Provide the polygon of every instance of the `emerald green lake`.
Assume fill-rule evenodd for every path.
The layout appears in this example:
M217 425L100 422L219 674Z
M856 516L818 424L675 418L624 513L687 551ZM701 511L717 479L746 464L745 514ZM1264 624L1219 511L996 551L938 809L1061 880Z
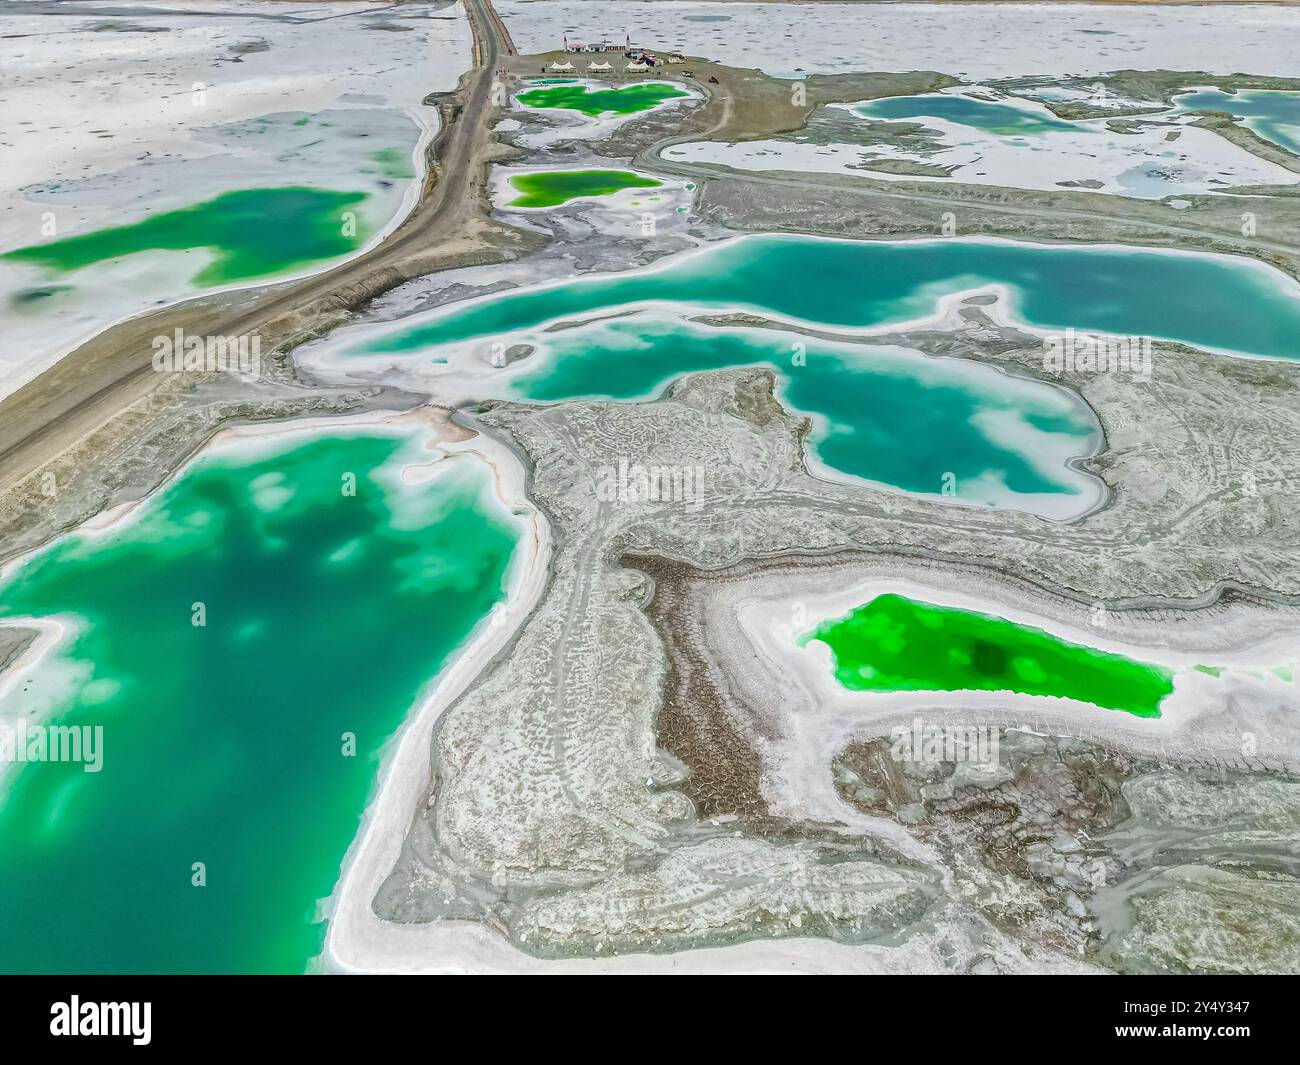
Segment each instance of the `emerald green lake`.
M52 708L59 724L103 726L103 765L97 774L71 763L15 764L0 778L0 970L11 972L299 972L319 954L325 929L316 907L331 894L374 785L381 752L428 684L503 595L518 528L494 494L488 469L470 458L448 458L418 484L402 485L401 467L431 461L422 434L329 430L305 443L240 445L205 458L145 505L134 520L98 537L70 535L30 560L0 584L0 618L75 618L71 641L49 653L6 699L5 716ZM192 886L194 862L206 866L206 886ZM205 626L192 624L194 603L205 604ZM355 756L345 755L346 733L355 734Z
M829 646L834 657L836 680L853 691L1005 691L1073 699L1145 718L1158 717L1160 701L1173 691L1172 670L1060 640L1046 632L989 615L931 604L894 594L882 594L841 618L827 620L799 639L802 646L815 639Z
M652 109L668 100L689 96L687 92L664 83L642 82L619 87L595 88L579 83L561 83L525 90L515 97L520 103L533 108L575 110L588 117L598 117L611 114L627 115Z
M991 284L1008 288L1016 316L1033 327L1174 340L1212 350L1286 359L1300 358L1300 285L1274 270L1245 259L1104 246L1049 245L973 239L873 242L764 234L727 241L648 269L596 275L496 294L413 317L350 349L357 354L427 352L436 358L439 346L534 329L546 323L660 303L680 308L745 311L847 329L876 329L934 315L941 298Z
M777 373L781 398L788 408L811 415L815 423L810 442L817 458L836 471L916 493L942 493L945 474L951 474L954 501L1078 513L1100 497L1100 484L1066 464L1097 449L1099 435L1089 409L1072 394L970 362L931 359L910 350L830 343L776 330L707 327L669 318L644 315L561 331L548 337L545 352L511 382L510 397L550 403L573 398L636 400L657 396L668 383L686 373L737 366L766 366Z
M137 222L48 241L4 253L3 258L44 266L60 273L68 273L98 263L146 251L207 249L215 259L196 273L192 282L207 287L267 276L350 253L362 245L367 235L358 208L368 195L300 186L242 190L226 193L191 207L157 213ZM345 227L347 212L355 214L354 224Z
M1174 101L1180 110L1226 112L1244 119L1245 125L1256 133L1296 154L1300 154L1300 93L1274 90L1246 90L1235 93L1227 93L1217 89L1205 89L1175 97Z
M520 195L509 203L510 207L543 208L561 205L577 199L606 196L627 188L659 188L663 182L624 170L557 170L515 175L510 178L510 183Z

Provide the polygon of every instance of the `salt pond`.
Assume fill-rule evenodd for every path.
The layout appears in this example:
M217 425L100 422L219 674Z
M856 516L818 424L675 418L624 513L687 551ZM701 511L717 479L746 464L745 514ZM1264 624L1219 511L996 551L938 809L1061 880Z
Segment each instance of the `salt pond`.
M508 183L518 195L507 203L507 207L536 209L558 206L577 200L607 197L626 189L652 189L662 187L664 182L627 170L581 169L555 169L509 175Z
M201 287L259 278L345 254L363 242L364 233L354 228L351 233L340 223L346 211L354 211L366 197L361 193L345 193L307 187L248 189L225 194L187 208L156 214L138 222L25 247L3 254L7 260L42 265L63 276L96 264L150 251L205 252L190 282Z
M1300 93L1274 90L1246 90L1230 93L1217 89L1208 88L1177 96L1174 101L1180 109L1188 111L1213 111L1230 113L1243 119L1246 126L1261 136L1295 153L1300 155Z
M853 479L957 503L1010 507L1060 518L1074 516L1095 506L1102 496L1100 481L1075 469L1073 462L1097 450L1101 436L1089 409L1072 394L971 362L930 358L910 349L829 343L778 330L711 328L660 315L644 314L533 338L545 352L524 363L505 393L528 402L554 402L577 397L634 401L655 397L674 379L687 373L738 366L764 366L776 372L780 397L787 408L813 418L809 459L824 476Z
M796 322L850 334L889 331L935 318L961 294L991 290L1002 294L1000 313L1048 335L1065 331L1174 339L1212 350L1278 358L1300 357L1300 286L1260 264L1226 257L1108 246L1057 246L986 240L862 242L793 236L753 236L713 245L645 269L576 278L501 292L384 324L346 331L297 355L312 371L356 380L375 374L458 398L507 397L549 402L581 397L644 400L681 374L727 366L762 365L774 369L783 401L814 419L812 451L823 472L924 494L941 493L951 502L1015 507L1060 518L1084 512L1098 500L1098 483L1073 468L1073 461L1096 450L1098 433L1087 409L1059 389L958 360L931 360L902 349L818 341L788 330ZM770 318L781 329L691 324L689 318L716 312L748 312ZM502 357L515 344L534 352L521 362Z
M518 111L538 113L547 116L543 127L517 134L513 140L518 146L533 149L546 149L559 142L569 140L592 140L611 135L624 123L654 111L686 105L699 99L697 93L672 82L647 80L617 85L593 79L540 79L530 81L513 98L513 108ZM499 125L499 132L509 131L509 125Z
M1143 717L1158 717L1160 702L1173 691L1173 671L1164 666L1149 664L1064 641L1041 630L992 616L936 605L893 594L883 594L863 604L844 617L828 619L800 638L802 646L816 640L831 648L837 682L853 691L1001 691L1066 698Z
M653 109L669 100L688 97L688 93L666 82L642 82L614 87L608 87L576 82L564 82L531 88L519 93L516 98L519 103L531 108L572 110L591 118L613 115L629 115Z
M8 675L0 689L0 724L51 717L60 725L102 727L102 768L91 774L75 763L30 763L8 767L0 783L0 939L6 971L59 972L301 971L319 953L325 928L321 912L372 792L381 753L422 693L504 596L521 525L495 494L492 473L478 457L431 450L428 432L372 426L236 442L200 459L158 495L109 528L65 537L4 576L0 589L0 620L38 623L59 638L37 661Z
M1042 331L1074 330L1172 340L1213 351L1282 359L1300 358L1300 285L1275 270L1246 258L1107 245L1053 245L986 239L859 241L792 235L762 235L721 242L641 270L592 275L490 295L410 317L347 340L343 349L354 356L385 354L444 359L461 343L497 339L562 321L656 306L676 311L748 311L788 322L802 322L848 331L879 331L934 317L945 299L977 290L1000 289L1014 318Z

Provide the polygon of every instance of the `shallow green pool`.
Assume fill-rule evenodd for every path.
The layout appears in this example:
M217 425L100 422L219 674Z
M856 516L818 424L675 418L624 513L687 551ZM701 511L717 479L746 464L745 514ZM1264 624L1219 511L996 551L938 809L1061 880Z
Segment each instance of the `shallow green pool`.
M520 195L509 203L510 207L541 208L557 206L579 199L607 196L627 188L662 188L661 181L625 170L554 170L515 175L510 178L510 183Z
M608 88L594 88L584 84L558 84L530 89L518 94L517 100L524 105L535 108L575 110L589 117L597 117L610 114L627 115L652 109L671 99L686 97L688 93L671 85L655 82L646 82Z
M6 252L2 258L41 265L65 274L94 264L148 251L206 249L215 257L194 275L193 283L207 287L266 276L348 254L362 245L368 234L358 210L368 195L297 186L234 191L190 207L154 214L138 222L67 237Z
M1064 641L1039 629L1021 625L994 616L921 602L896 594L882 594L842 617L827 620L799 639L802 646L815 639L829 646L834 657L836 679L846 688L857 691L1005 691L1073 699L1145 718L1159 717L1159 704L1173 689L1172 670Z

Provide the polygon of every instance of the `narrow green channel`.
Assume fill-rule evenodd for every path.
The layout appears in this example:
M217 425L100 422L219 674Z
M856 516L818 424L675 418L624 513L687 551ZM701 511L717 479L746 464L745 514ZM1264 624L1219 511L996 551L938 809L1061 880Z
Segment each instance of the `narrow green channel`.
M659 301L722 310L746 310L836 327L877 328L933 315L941 297L993 284L1008 287L1017 317L1036 327L1173 340L1208 349L1287 359L1300 358L1300 286L1284 275L1247 259L1107 246L1048 245L971 239L877 242L762 234L728 241L648 269L580 277L557 284L525 288L451 306L401 323L352 349L358 354L428 351L437 355L437 346L532 329L544 323Z
M627 115L652 109L668 100L689 96L687 92L664 83L645 82L610 88L593 88L584 84L557 84L525 90L517 95L517 101L533 108L575 110L591 118L610 114Z
M75 763L16 763L0 778L0 970L11 972L299 972L320 952L325 929L316 906L330 895L375 783L381 750L433 678L503 595L518 528L492 491L490 472L472 459L448 459L423 483L403 486L397 473L404 464L429 462L423 436L330 434L307 443L212 455L193 467L112 535L67 537L28 562L0 586L0 618L57 616L77 621L71 643L48 654L0 708L4 716L52 711L60 725L102 726L102 770L91 774ZM206 886L193 886L195 862L205 864ZM204 627L193 625L195 603L205 605ZM347 734L355 735L355 756L346 754Z
M802 646L815 639L832 649L838 683L854 691L1004 691L1073 699L1145 718L1159 717L1159 704L1173 689L1172 670L1060 640L1046 632L988 615L926 603L895 594L882 594L840 618L827 620L799 639Z
M542 208L558 206L577 199L606 196L628 188L657 188L663 186L661 181L624 170L555 170L516 175L510 178L510 183L520 194L508 206L530 208Z
M363 244L368 233L357 209L368 195L300 186L242 190L226 193L190 207L162 212L132 223L50 241L6 252L2 258L41 265L65 274L94 264L146 251L206 249L214 256L192 279L195 284L206 287L266 276L348 254Z

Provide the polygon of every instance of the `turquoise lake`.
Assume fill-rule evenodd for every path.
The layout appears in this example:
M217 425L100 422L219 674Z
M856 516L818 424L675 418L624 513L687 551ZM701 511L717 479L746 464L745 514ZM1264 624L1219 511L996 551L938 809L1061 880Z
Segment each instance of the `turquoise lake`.
M1069 461L1094 452L1101 436L1089 409L1073 394L968 361L929 358L909 349L872 348L814 340L784 331L711 327L645 315L568 329L548 339L543 353L510 383L509 395L522 400L549 403L574 398L636 400L652 398L684 373L738 366L766 366L777 373L779 394L786 408L813 416L812 453L835 472L919 494L943 494L947 474L953 502L1011 507L1058 514L1083 512L1100 497L1101 483L1069 466Z
M394 355L439 365L466 345L528 343L538 351L507 386L483 385L489 394L552 402L575 398L639 399L659 393L675 376L728 366L768 365L778 372L780 394L790 407L813 417L815 455L833 471L913 493L936 493L943 473L956 475L959 502L1015 507L1060 517L1070 510L1052 494L1072 497L1080 514L1097 498L1097 483L1068 464L1096 450L1098 432L1086 408L1044 382L1011 381L988 366L975 373L957 373L958 361L897 358L863 346L810 343L807 365L794 368L790 333L690 326L682 317L695 312L747 312L847 331L892 327L934 315L942 298L992 285L1006 287L1015 317L1039 329L1172 339L1208 348L1276 358L1300 357L1300 286L1260 264L1219 256L1160 253L1152 250L956 239L903 242L869 242L765 234L733 240L642 270L579 277L554 284L515 289L412 316L345 346L344 357ZM547 325L615 314L617 321L547 332Z
M1092 132L1087 126L1057 118L1049 113L1027 107L975 99L967 96L947 94L930 94L905 97L891 97L870 101L854 108L855 112L868 118L894 121L939 118L1001 136L1031 135L1055 131Z
M1246 90L1231 94L1215 89L1206 89L1174 97L1174 101L1179 109L1189 111L1216 111L1230 113L1243 119L1246 126L1262 137L1300 155L1300 93L1274 90Z
M0 969L9 972L301 972L319 954L326 928L318 908L331 894L373 788L381 752L434 677L503 596L519 527L495 496L488 468L470 457L446 459L418 485L401 484L401 467L431 461L422 434L329 430L308 442L218 452L191 467L129 522L102 537L69 536L38 554L0 584L0 617L75 618L77 633L25 674L0 710L6 716L51 713L59 724L102 726L103 769L89 774L74 762L11 765L0 783ZM204 626L193 625L195 603L204 604ZM206 885L195 886L195 862L202 862Z
M1300 358L1300 284L1261 264L1239 258L1103 246L1054 245L973 239L875 242L764 234L727 241L645 270L582 276L564 282L507 291L412 317L348 349L354 354L439 354L438 346L532 330L547 323L661 303L680 310L745 311L843 329L879 329L934 315L942 298L983 286L1000 285L1009 289L1015 316L1035 328L1169 339L1210 350L1284 359Z

